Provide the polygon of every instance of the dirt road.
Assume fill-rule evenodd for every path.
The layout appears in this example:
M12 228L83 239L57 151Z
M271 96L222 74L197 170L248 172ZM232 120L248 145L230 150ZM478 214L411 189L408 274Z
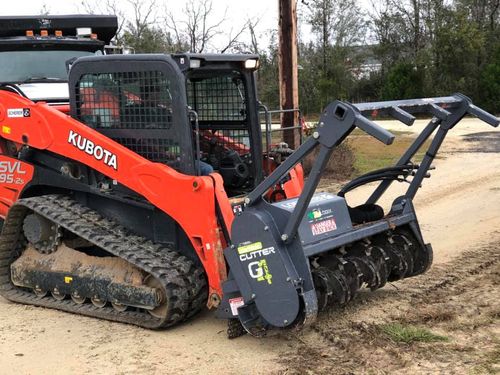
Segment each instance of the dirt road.
M498 370L500 323L499 289L500 224L500 132L489 133L486 125L467 119L448 139L430 179L426 181L415 202L426 241L432 242L435 253L435 267L424 276L395 283L373 293L362 293L349 307L321 315L312 330L259 340L248 336L231 341L225 338L225 322L217 321L212 313L206 311L188 323L167 331L155 332L39 308L16 305L0 299L0 373L33 374L126 374L200 373L204 374L295 373L479 373ZM383 329L390 322L423 326L448 338L443 342L402 344L389 338ZM362 189L347 198L352 201L361 200L367 190Z

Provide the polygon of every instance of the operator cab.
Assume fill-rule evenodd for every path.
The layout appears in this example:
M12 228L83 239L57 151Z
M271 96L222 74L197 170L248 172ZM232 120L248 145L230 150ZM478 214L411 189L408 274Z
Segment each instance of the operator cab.
M150 161L166 164L184 174L199 175L203 166L208 167L221 175L228 195L235 196L247 194L262 180L262 142L255 87L254 73L258 64L258 57L254 55L199 55L195 54L151 55L126 55L79 58L72 66L70 73L71 115Z
M180 54L172 56L186 76L186 90L188 106L197 114L197 119L192 123L195 154L198 153L201 163L207 164L223 176L227 193L232 196L245 194L252 190L262 178L261 158L262 152L261 133L258 115L258 107L254 73L258 67L258 56L245 54L224 55L212 54Z

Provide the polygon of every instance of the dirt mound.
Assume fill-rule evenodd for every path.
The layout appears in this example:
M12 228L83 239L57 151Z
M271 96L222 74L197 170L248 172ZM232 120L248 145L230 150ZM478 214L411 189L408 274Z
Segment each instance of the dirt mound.
M328 162L323 174L323 177L337 181L342 181L348 179L353 174L354 170L355 156L353 151L348 142L344 142L335 148ZM319 151L319 148L317 148L304 159L303 163L304 173L308 176L314 164L316 163Z

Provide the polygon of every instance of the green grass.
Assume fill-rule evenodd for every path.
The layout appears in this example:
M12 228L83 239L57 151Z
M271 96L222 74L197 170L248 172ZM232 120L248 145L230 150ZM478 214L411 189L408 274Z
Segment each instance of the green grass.
M447 337L436 334L426 329L413 326L409 325L406 326L398 323L390 323L379 326L380 330L386 335L393 341L408 344L414 342L431 342L446 341L450 340Z
M357 136L351 137L348 141L350 146L353 150L356 158L354 165L355 175L361 175L370 171L390 166L395 164L414 140L414 137L408 135L401 131L401 134L397 134L393 144L386 146L370 136ZM413 159L414 162L420 162L422 159L429 144L427 141Z

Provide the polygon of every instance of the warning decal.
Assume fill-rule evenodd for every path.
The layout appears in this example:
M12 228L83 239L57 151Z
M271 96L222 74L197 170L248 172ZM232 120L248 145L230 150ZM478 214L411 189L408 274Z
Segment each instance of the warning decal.
M311 230L313 235L315 236L319 235L336 230L337 228L336 221L332 218L330 218L325 220L311 224Z
M244 305L244 301L243 297L239 297L235 298L229 299L229 302L231 310L233 316L237 316L238 314L238 308Z

